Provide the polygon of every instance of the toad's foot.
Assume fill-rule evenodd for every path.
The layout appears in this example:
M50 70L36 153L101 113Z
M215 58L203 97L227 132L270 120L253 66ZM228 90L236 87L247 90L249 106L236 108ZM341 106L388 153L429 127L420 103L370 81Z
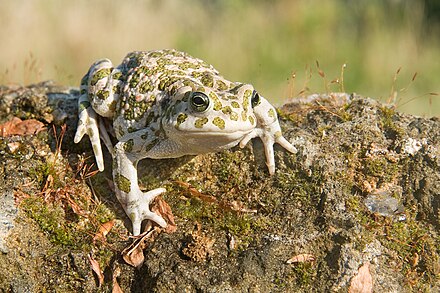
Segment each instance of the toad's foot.
M253 138L260 137L264 145L266 160L266 164L271 175L275 174L275 162L273 145L277 143L291 153L296 153L297 150L282 134L275 108L268 103L266 99L261 99L260 103L254 110L257 120L257 126L254 130L243 137L239 144L242 148Z
M132 223L133 229L133 235L139 235L141 232L141 225L143 220L150 220L156 223L162 227L166 227L167 225L166 221L162 217L155 213L150 210L150 205L151 201L153 201L155 197L167 191L163 188L159 188L152 190L145 193L139 190L137 194L133 194L130 196L137 199L130 202L128 202L124 208Z
M79 100L79 112L80 110L78 125L74 140L75 143L79 143L84 135L86 134L89 136L93 149L97 163L98 169L103 172L104 168L104 163L100 140L100 133L99 118L97 114L90 105L89 101L85 101L86 97L81 96Z

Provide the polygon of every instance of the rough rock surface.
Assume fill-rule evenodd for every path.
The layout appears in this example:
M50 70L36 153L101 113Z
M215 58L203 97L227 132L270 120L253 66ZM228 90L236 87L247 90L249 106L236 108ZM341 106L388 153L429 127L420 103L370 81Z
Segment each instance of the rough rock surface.
M177 226L175 233L161 233L147 244L143 252L145 260L142 266L134 268L123 261L121 251L130 244L127 218L113 195L108 153L105 172L94 175L88 167L94 162L87 140L74 146L77 90L60 87L48 82L26 87L0 87L0 124L14 117L40 120L47 128L35 135L18 135L0 138L0 292L102 292L119 287L125 292L369 292L371 285L375 292L440 292L440 218L440 119L416 117L396 112L393 108L368 98L343 94L317 95L296 99L279 109L284 135L300 150L295 156L276 147L277 172L270 177L265 167L261 142L256 139L242 150L237 148L221 153L167 160L144 160L139 168L145 190L164 185L168 191L163 198L171 207ZM101 238L96 236L102 223L115 223L110 232ZM92 270L90 258L96 260L104 274L102 283Z

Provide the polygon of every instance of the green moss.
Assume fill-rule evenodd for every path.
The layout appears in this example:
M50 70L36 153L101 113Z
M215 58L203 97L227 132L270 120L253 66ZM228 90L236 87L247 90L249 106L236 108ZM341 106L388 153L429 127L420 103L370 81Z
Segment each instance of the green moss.
M107 268L110 263L114 255L114 252L110 249L107 248L109 247L101 247L101 249L96 250L95 254L95 258L98 262L101 268Z
M412 214L408 216L407 221L395 222L387 223L383 228L383 236L378 239L384 246L398 254L397 260L401 262L401 271L406 276L411 276L412 280L408 280L410 286L415 280L417 284L429 283L435 279L440 280L438 264L440 260L440 240L436 239L429 235L429 232L426 227L422 222L416 220L416 215Z
M325 133L332 128L332 126L330 125L319 125L317 129L317 131L320 135L321 134Z
M298 263L294 265L292 269L293 271L296 283L298 286L305 287L311 285L316 275L316 271L312 264L307 262L303 262L305 263Z
M58 245L69 246L76 246L76 240L67 226L68 226L64 218L64 210L59 206L53 206L46 203L41 197L30 197L23 200L21 207L26 211L26 212L29 217L36 221L42 231L46 233L51 242Z
M336 116L342 120L342 122L346 122L351 121L353 120L353 116L348 110L350 109L351 105L351 103L344 104L341 108L335 109L335 112Z
M356 219L364 228L355 241L356 248L361 251L365 248L365 245L375 240L379 240L382 245L388 250L393 252L392 257L402 274L407 277L407 286L415 289L414 285L419 289L425 289L423 284L432 282L432 280L439 279L439 269L438 264L440 260L440 239L435 239L429 235L429 231L423 222L416 220L416 212L408 209L406 213L407 219L404 221L396 221L390 218L374 215L367 210L359 196L353 196L346 201L347 208L356 218Z
M362 173L368 176L379 177L381 181L386 182L390 182L399 175L399 165L396 163L389 162L386 158L382 157L375 157L373 158L367 158L361 162L363 162Z
M248 173L243 173L242 170L244 169L241 165L245 162L249 161L249 158L243 159L248 155L246 151L239 152L235 151L228 150L218 154L217 160L213 164L212 168L212 172L219 184L219 189L221 187L222 193L227 192L234 188L240 190L248 188L246 184L247 180Z
M51 187L55 189L64 186L63 179L64 178L60 178L60 173L58 167L60 166L56 166L56 163L53 158L48 158L44 161L36 161L36 165L34 168L30 168L28 172L30 177L36 180L42 189L46 182L50 176L53 181Z
M108 248L108 246L98 241L95 245L92 240L92 236L99 229L91 223L95 220L88 221L89 225L84 229L81 221L77 221L67 220L67 216L59 202L51 204L44 201L41 197L36 196L32 196L23 200L20 207L25 211L28 216L35 221L51 243L55 245L54 250L67 248L71 251L82 251L85 255L93 251L94 257L99 263L103 270L110 264L116 251ZM94 211L96 218L101 222L107 221L111 215L104 205L98 205ZM114 232L110 232L107 238L114 238Z
M301 201L304 205L308 205L312 204L314 200L316 200L315 196L321 193L320 189L321 185L324 180L323 176L331 176L331 174L327 174L316 169L310 169L309 173L303 170L293 171L299 169L295 167L292 167L292 171L288 172L278 172L275 178L277 187L281 189L281 193L286 194L284 193L288 192L294 197L296 201ZM271 198L275 199L276 197L272 195Z
M229 232L234 235L238 235L243 236L248 235L255 231L254 227L256 226L252 225L252 221L251 217L246 214L242 214L233 212L229 212L224 215L222 224L223 228Z
M381 116L380 124L381 128L385 131L385 135L388 137L393 138L400 138L404 136L405 132L405 130L397 126L394 119L396 114L395 109L392 107L383 106L379 108L381 113L380 118Z
M212 226L214 230L220 230L228 232L235 236L238 244L238 250L245 249L254 238L253 235L260 233L261 230L267 228L270 224L267 218L263 217L254 217L253 215L229 210L227 207L224 207L217 203L209 203L195 198L191 198L185 202L179 201L175 207L173 207L173 213L177 216L188 220L200 222L204 225L208 225Z
M107 206L101 203L98 203L98 204L94 210L94 216L97 222L100 223L105 223L115 218L115 216L114 212L110 210Z
M179 201L177 208L175 213L181 217L187 219L195 221L199 221L208 220L208 222L212 222L216 217L216 213L217 215L216 209L213 204L205 203L200 200L193 198L188 199L190 200L184 201Z

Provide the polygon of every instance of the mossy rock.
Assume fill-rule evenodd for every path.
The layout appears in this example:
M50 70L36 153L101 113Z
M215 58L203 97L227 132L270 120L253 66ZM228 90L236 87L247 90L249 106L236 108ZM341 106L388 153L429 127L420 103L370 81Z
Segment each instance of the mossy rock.
M235 148L219 153L164 160L143 160L139 166L141 188L150 189L163 186L169 191L162 197L171 207L178 229L172 234L162 233L144 250L145 262L138 270L125 264L120 253L132 240L128 238L131 225L109 186L111 163L106 153L106 171L95 175L87 167L94 163L89 143L85 140L78 145L72 143L76 125L76 108L77 90L60 87L48 82L28 87L0 88L0 121L5 122L13 116L37 119L48 125L45 132L32 136L0 138L0 217L7 219L8 227L0 231L0 289L8 291L76 291L98 292L112 290L114 271L121 271L116 279L124 292L310 292L347 291L361 266L368 264L375 292L440 291L439 195L440 191L440 121L436 118L422 118L400 113L393 108L368 98L344 94L317 95L293 100L278 110L284 134L298 149L298 154L290 154L275 145L277 169L275 175L269 176L264 163L264 154L261 142L256 138L243 149ZM366 205L366 199L376 194L396 199L402 208L388 214L379 214ZM100 287L89 265L89 257L97 260L104 273L104 283ZM95 237L100 225L114 219L114 227L104 240ZM188 247L202 247L207 253L196 251L188 252ZM62 123L67 127L61 144L60 135ZM301 261L288 263L294 255ZM20 145L14 150L10 149L11 143Z

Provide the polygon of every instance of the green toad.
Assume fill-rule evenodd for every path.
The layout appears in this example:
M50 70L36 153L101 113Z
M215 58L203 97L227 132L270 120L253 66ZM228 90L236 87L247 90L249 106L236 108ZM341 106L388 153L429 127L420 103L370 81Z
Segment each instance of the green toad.
M100 172L104 169L104 164L100 139L104 142L113 157L113 175L117 197L132 222L134 235L138 235L141 231L142 220L149 219L163 227L167 225L163 218L150 210L149 205L155 196L165 192L165 188L159 188L143 193L138 186L137 167L138 161L144 158L161 159L221 151L239 144L243 148L253 137L260 137L264 144L267 165L270 175L275 172L273 144L277 143L294 154L296 150L282 135L275 109L268 101L257 93L251 84L227 81L210 65L185 53L174 50L159 50L146 52L133 52L128 54L120 65L115 68L109 59L99 60L93 64L81 82L79 104L79 122L74 142L78 143L86 133L89 136ZM115 135L117 142L115 146L111 143L110 135ZM105 120L111 121L113 129L109 129Z

